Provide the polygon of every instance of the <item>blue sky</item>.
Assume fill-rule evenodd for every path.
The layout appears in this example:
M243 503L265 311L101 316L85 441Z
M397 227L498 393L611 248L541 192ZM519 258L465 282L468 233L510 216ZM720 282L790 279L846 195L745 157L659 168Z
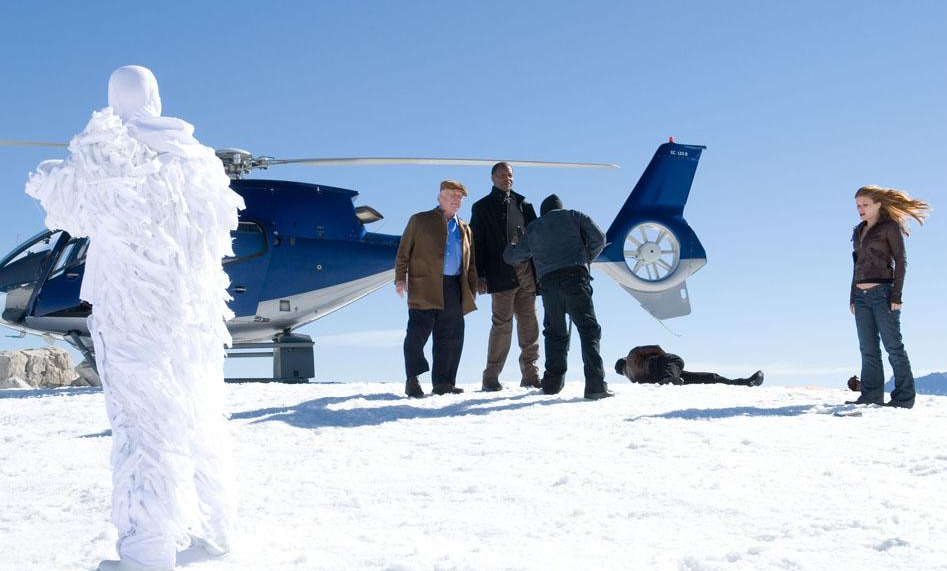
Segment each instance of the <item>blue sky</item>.
M714 369L737 376L764 368L768 383L841 385L860 365L853 320L847 308L851 264L849 235L857 220L852 194L864 183L900 187L935 204L934 215L907 239L909 265L904 293L903 334L916 374L947 370L944 348L947 314L943 301L945 224L938 209L945 194L947 5L935 1L903 3L615 2L283 2L266 4L236 1L223 4L170 2L139 7L126 2L6 5L0 33L7 56L0 63L0 138L66 140L83 128L92 110L105 106L107 78L114 68L131 62L152 68L160 83L165 113L195 123L199 140L213 147L236 146L279 157L360 156L466 156L619 163L617 171L517 169L514 188L537 203L552 191L606 228L659 144L674 136L677 142L706 145L685 215L708 251L708 264L688 280L693 314L666 322L673 336L603 274L594 281L606 365L637 344L656 343L683 356L691 369ZM390 287L303 329L315 338L317 380L401 380L401 333L407 310ZM387 218L371 229L399 235L410 213L433 206L438 180L458 178L473 192L460 214L491 188L487 167L285 167L264 176L352 188ZM42 159L58 156L49 150L0 148L0 249L6 251L42 227L42 213L21 190L27 174ZM469 315L460 380L477 383L484 363L489 322L489 298L480 298L480 310ZM229 374L266 374L268 362L240 360L228 365ZM0 339L0 350L42 345L41 338ZM570 380L581 378L577 339L570 357ZM518 381L513 354L501 380Z

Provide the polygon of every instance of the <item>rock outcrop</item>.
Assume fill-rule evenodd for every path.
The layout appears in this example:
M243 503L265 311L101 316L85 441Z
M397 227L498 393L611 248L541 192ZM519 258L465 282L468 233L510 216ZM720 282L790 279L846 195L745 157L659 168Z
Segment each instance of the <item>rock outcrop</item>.
M74 367L67 351L56 347L45 347L33 349L10 351L0 351L0 388L51 388L71 386L99 386L96 375L93 379L88 376L80 376Z

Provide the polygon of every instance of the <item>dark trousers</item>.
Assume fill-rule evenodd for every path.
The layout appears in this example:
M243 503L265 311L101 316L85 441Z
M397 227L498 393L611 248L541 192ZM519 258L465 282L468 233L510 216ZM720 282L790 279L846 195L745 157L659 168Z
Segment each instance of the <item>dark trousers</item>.
M705 372L694 372L684 370L684 361L680 356L669 353L651 358L649 362L650 382L657 383L665 383L674 382L669 379L679 378L683 384L716 384L745 385L749 383L746 379L729 379L715 373Z
M891 284L880 284L867 290L855 289L855 320L862 360L861 379L861 392L863 400L879 404L883 404L884 390L884 376L879 338L887 353L895 378L895 387L891 394L891 401L908 406L913 406L915 399L915 384L909 360L903 344L900 329L900 311L891 311L890 304Z
M433 360L432 383L454 385L463 347L464 333L464 321L461 297L461 284L459 276L444 276L444 309L434 309L426 310L410 309L404 346L405 368L407 377L415 377L431 370L424 353L424 348L433 331Z
M570 267L544 275L540 287L544 308L545 373L543 381L544 389L557 385L561 388L567 368L570 333L566 320L568 314L579 333L584 367L586 393L605 391L604 372L600 350L601 329L596 318L592 298L589 272L583 267Z

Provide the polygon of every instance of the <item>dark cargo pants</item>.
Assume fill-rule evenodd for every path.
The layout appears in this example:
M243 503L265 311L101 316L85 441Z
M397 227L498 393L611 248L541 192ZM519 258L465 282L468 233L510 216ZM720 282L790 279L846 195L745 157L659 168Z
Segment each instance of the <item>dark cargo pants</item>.
M651 382L658 383L671 383L673 378L679 378L684 385L693 384L714 384L745 385L749 384L748 379L729 379L718 374L710 372L696 372L684 370L684 360L679 356L670 352L650 359L649 365Z
M543 380L543 392L554 393L561 389L566 371L570 337L566 316L570 317L579 334L585 375L585 394L601 392L607 388L604 379L604 372L600 350L601 329L595 316L589 272L583 267L571 267L555 271L543 276L540 286L544 307L545 372Z

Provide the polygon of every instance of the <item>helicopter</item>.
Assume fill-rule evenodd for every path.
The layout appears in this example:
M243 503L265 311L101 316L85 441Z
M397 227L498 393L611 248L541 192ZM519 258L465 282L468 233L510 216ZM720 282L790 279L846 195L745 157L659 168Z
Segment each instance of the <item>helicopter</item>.
M490 159L368 158L277 159L234 148L215 150L231 180L231 188L243 197L247 208L240 212L238 228L232 232L234 255L223 260L223 266L230 279L230 307L236 316L227 323L233 339L231 357L273 357L273 377L262 379L227 379L232 382L249 381L305 382L315 376L313 340L294 330L334 312L393 282L395 258L401 236L369 232L367 226L384 218L372 206L355 206L358 191L304 182L243 178L252 171L287 164L338 165L426 164L431 165L491 165L498 161ZM704 146L678 144L672 139L660 145L606 233L607 246L591 266L612 278L658 320L688 315L691 310L685 279L705 265L707 256L695 232L682 216ZM86 237L74 237L61 230L43 230L22 243L0 260L0 292L5 293L0 323L24 334L49 336L72 344L94 365L93 347L86 321L93 308L79 296L89 242ZM618 168L609 164L536 161L504 161L515 167ZM66 144L0 140L0 144L61 147Z

